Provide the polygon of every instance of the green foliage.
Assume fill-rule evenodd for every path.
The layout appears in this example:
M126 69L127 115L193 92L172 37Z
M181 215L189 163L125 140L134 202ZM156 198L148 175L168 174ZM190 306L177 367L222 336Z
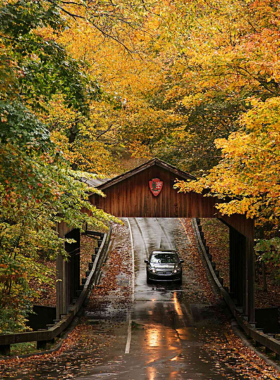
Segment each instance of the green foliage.
M0 101L0 143L5 144L10 143L15 145L19 145L25 148L26 151L34 148L39 149L42 151L51 147L50 134L46 126L31 112L20 102Z
M74 228L82 229L86 222L99 227L107 228L108 224L116 219L97 209L88 202L88 191L102 193L90 188L80 180L84 173L73 171L69 162L51 138L46 116L48 103L56 94L64 100L64 105L84 115L88 113L89 100L99 96L99 87L85 73L85 65L68 54L65 48L54 40L51 33L57 33L67 26L67 22L59 10L59 2L39 1L0 1L0 42L2 49L1 53L4 64L0 64L0 295L0 332L8 332L23 329L26 317L30 310L36 291L31 291L29 284L36 279L37 283L48 282L50 274L44 265L39 264L41 258L54 260L60 253L67 259L64 248L65 240L59 237L56 229L57 223L62 222ZM50 28L46 36L40 28Z
M4 306L6 307L1 306L0 313L0 333L10 333L22 331L25 327L25 323L26 323L29 310L30 303L21 303L17 305L12 304Z
M267 239L259 239L255 247L256 252L260 253L261 251L261 260L262 260L266 263L271 263L272 265L277 267L280 272L279 265L280 241L280 237L273 237L275 238Z
M65 23L61 17L58 6L58 2L34 1L29 1L19 0L13 2L1 1L2 7L0 11L1 29L6 33L10 34L14 37L27 34L38 27L50 25L54 29L65 26Z
M10 346L11 352L10 351L11 356L16 356L29 354L34 353L37 351L38 352L37 346L37 342L28 342L24 343L20 343L14 344Z
M51 34L46 36L35 28L51 27L53 32L58 32L67 27L67 21L61 17L59 3L45 1L37 2L28 2L20 0L13 3L4 5L0 9L0 29L3 34L2 39L2 43L9 51L10 55L9 59L11 64L17 73L15 87L17 90L17 95L28 102L29 106L37 108L44 108L46 103L57 93L63 94L66 104L75 108L85 114L89 113L89 100L97 97L100 93L98 84L94 81L89 79L85 72L86 64L79 61L69 55L64 47L56 42L54 38ZM9 97L13 96L12 92L7 92Z

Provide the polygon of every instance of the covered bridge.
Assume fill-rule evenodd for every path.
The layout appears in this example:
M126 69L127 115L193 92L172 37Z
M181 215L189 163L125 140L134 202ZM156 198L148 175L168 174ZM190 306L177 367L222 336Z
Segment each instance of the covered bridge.
M118 217L153 217L176 218L180 217L187 218L218 218L228 225L230 233L230 274L231 294L236 298L251 322L255 322L254 281L254 221L242 215L222 216L214 206L222 200L212 197L207 197L193 192L187 193L179 193L174 188L175 180L191 180L196 178L176 168L161 160L155 158L123 174L108 180L94 181L91 185L95 186L105 194L105 199L95 194L90 195L90 202L106 212Z
M249 322L255 323L254 279L255 275L254 266L254 221L242 215L233 215L229 217L220 215L214 205L222 201L213 197L207 197L193 192L187 193L179 193L174 188L175 180L192 180L194 177L160 160L155 158L123 174L108 180L85 180L89 185L97 188L105 194L105 198L95 194L89 196L90 202L99 208L117 217L126 217L203 218L218 218L228 225L230 233L230 291L248 317ZM67 291L70 285L78 276L78 270L74 268L79 265L78 261L72 260L67 264L59 257L57 263L58 279L62 280L57 283L57 316L66 312L68 303L71 297L71 289ZM59 236L64 236L71 230L62 224L59 228ZM71 273L75 275L73 281Z

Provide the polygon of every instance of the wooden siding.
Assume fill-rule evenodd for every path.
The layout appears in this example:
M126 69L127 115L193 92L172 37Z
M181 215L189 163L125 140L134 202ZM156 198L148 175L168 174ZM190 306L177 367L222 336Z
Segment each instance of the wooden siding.
M175 174L156 165L154 165L141 172L134 175L116 184L102 190L106 195L106 199L95 195L90 197L92 203L98 207L109 213L119 217L213 217L215 200L210 198L205 198L201 195L193 193L187 194L178 193L173 187L176 178L180 179ZM163 187L161 193L156 197L152 194L149 188L149 181L154 178L158 178L163 181Z
M118 217L169 217L200 218L208 218L219 217L236 230L246 236L252 238L253 234L253 221L247 219L241 215L229 217L221 217L214 205L221 200L211 197L203 197L203 195L194 193L178 193L173 187L176 179L185 179L178 176L174 173L155 164L138 173L132 175L102 190L106 194L105 198L95 195L90 195L90 201L99 208L103 209L106 212ZM163 181L163 187L161 192L156 198L151 192L149 188L149 181L154 178L158 178Z
M235 215L228 216L224 216L220 217L221 220L230 227L234 228L237 231L241 234L247 237L253 244L254 240L254 220L252 219L248 219L243 215L237 214L233 214Z

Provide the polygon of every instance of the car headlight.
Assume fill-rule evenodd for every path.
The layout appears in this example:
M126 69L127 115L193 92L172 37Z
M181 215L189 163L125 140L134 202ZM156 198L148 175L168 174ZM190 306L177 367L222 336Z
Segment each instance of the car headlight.
M148 270L153 273L156 273L156 269L151 267L149 267Z
M174 274L179 273L181 272L181 268L175 268L173 271Z

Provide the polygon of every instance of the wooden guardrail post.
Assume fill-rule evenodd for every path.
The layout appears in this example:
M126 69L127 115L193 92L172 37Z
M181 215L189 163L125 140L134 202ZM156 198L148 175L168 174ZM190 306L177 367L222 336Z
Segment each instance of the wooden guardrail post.
M1 345L0 348L0 354L3 355L9 355L10 353L10 344L6 344L8 345Z

